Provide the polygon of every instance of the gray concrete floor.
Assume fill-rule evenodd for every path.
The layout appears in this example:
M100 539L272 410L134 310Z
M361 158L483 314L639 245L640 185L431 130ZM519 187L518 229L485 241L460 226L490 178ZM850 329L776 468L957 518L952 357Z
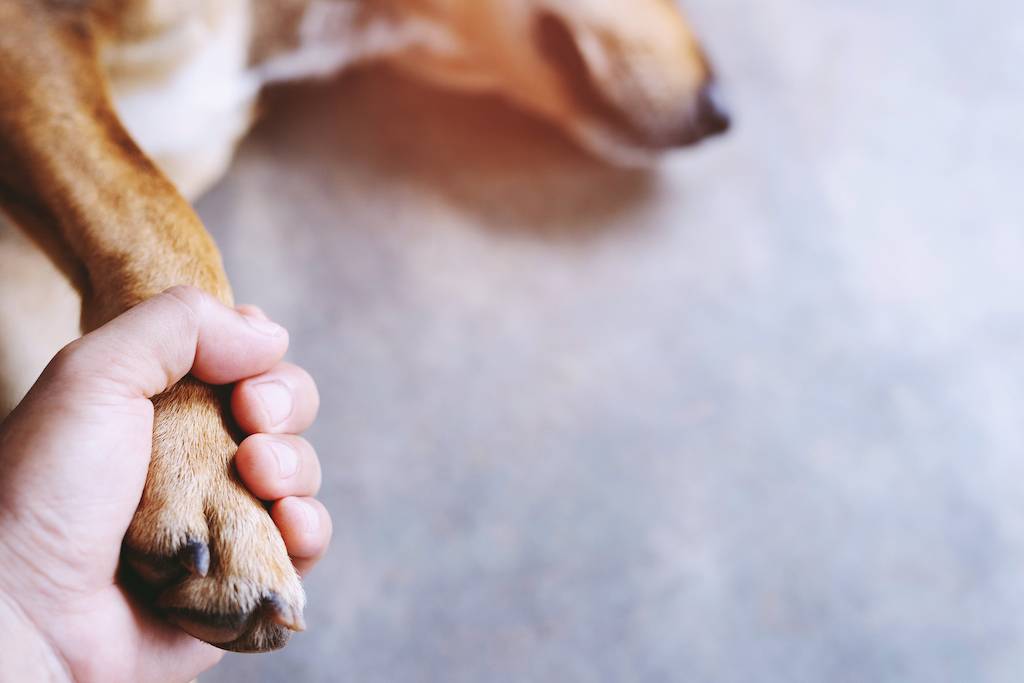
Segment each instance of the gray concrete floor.
M438 93L378 71L279 93L227 179L198 205L221 244L240 299L259 303L292 329L293 359L311 369L323 390L323 416L311 434L326 468L323 495L337 524L333 550L308 581L310 629L279 655L230 657L203 681L504 682L632 681L661 682L1021 681L1024 677L1024 207L1024 77L1024 12L1018 2L689 0L739 117L728 139L671 157L654 173L610 170L574 149L557 132L494 101Z

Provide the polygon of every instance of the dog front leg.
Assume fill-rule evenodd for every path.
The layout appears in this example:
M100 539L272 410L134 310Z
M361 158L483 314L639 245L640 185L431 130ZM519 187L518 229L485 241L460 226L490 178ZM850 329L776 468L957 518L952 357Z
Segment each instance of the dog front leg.
M182 283L200 287L230 305L233 299L218 251L193 210L125 132L114 111L96 54L106 28L104 15L77 4L35 0L0 0L0 117L0 205L31 235L82 294L82 326L87 332L168 287ZM194 635L225 649L248 651L282 647L291 629L300 628L304 594L278 531L261 504L232 477L230 463L236 449L222 392L188 378L154 400L156 438L147 482L139 509L126 536L124 558L152 588L164 613Z

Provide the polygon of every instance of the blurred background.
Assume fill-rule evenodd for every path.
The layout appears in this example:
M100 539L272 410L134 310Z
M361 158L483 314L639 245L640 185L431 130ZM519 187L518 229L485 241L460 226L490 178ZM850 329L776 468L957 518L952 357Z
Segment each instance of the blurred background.
M1014 681L1024 678L1024 233L1024 78L1024 9L1016 2L945 3L920 0L687 0L685 6L715 62L736 119L730 135L670 156L650 172L613 169L580 151L558 131L496 100L440 92L380 69L276 92L228 177L198 204L222 248L240 301L258 302L293 332L292 358L317 376L323 397L322 417L310 435L324 462L323 498L335 517L332 551L307 581L309 631L275 656L232 656L202 681L504 682L631 681L645 682Z

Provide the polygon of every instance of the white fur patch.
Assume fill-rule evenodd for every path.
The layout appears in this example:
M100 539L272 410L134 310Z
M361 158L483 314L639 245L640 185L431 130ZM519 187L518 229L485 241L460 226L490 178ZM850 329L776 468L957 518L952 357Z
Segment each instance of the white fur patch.
M311 4L302 18L299 30L299 46L292 52L277 56L254 69L258 79L264 83L327 77L357 63L398 53L415 46L425 47L436 53L454 52L457 47L451 35L441 26L422 19L406 18L399 20L380 18L361 24L357 22L360 11L359 3L317 0Z
M198 12L192 13L171 31L147 42L115 47L104 57L115 66L119 59L144 69L147 58L157 65L168 58L169 49L186 56L180 65L163 78L141 82L134 79L112 83L116 108L126 128L143 150L155 160L186 196L194 197L220 176L230 161L235 145L251 124L252 107L262 83L246 69L250 36L249 8L246 0L232 0L212 24Z

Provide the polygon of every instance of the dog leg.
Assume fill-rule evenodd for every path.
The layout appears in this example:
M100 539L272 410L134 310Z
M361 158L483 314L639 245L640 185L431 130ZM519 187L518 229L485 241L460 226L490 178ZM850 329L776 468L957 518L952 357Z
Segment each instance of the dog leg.
M192 209L124 131L113 110L96 55L108 20L94 5L36 0L0 0L0 133L0 205L42 247L82 294L81 326L89 331L173 284L194 284L231 305L232 294L216 247ZM266 510L234 477L230 463L236 449L223 392L188 378L154 400L155 414L153 457L142 501L125 539L124 560L150 588L157 606L185 630L226 650L259 651L283 647L290 630L301 629L304 594L281 538Z

